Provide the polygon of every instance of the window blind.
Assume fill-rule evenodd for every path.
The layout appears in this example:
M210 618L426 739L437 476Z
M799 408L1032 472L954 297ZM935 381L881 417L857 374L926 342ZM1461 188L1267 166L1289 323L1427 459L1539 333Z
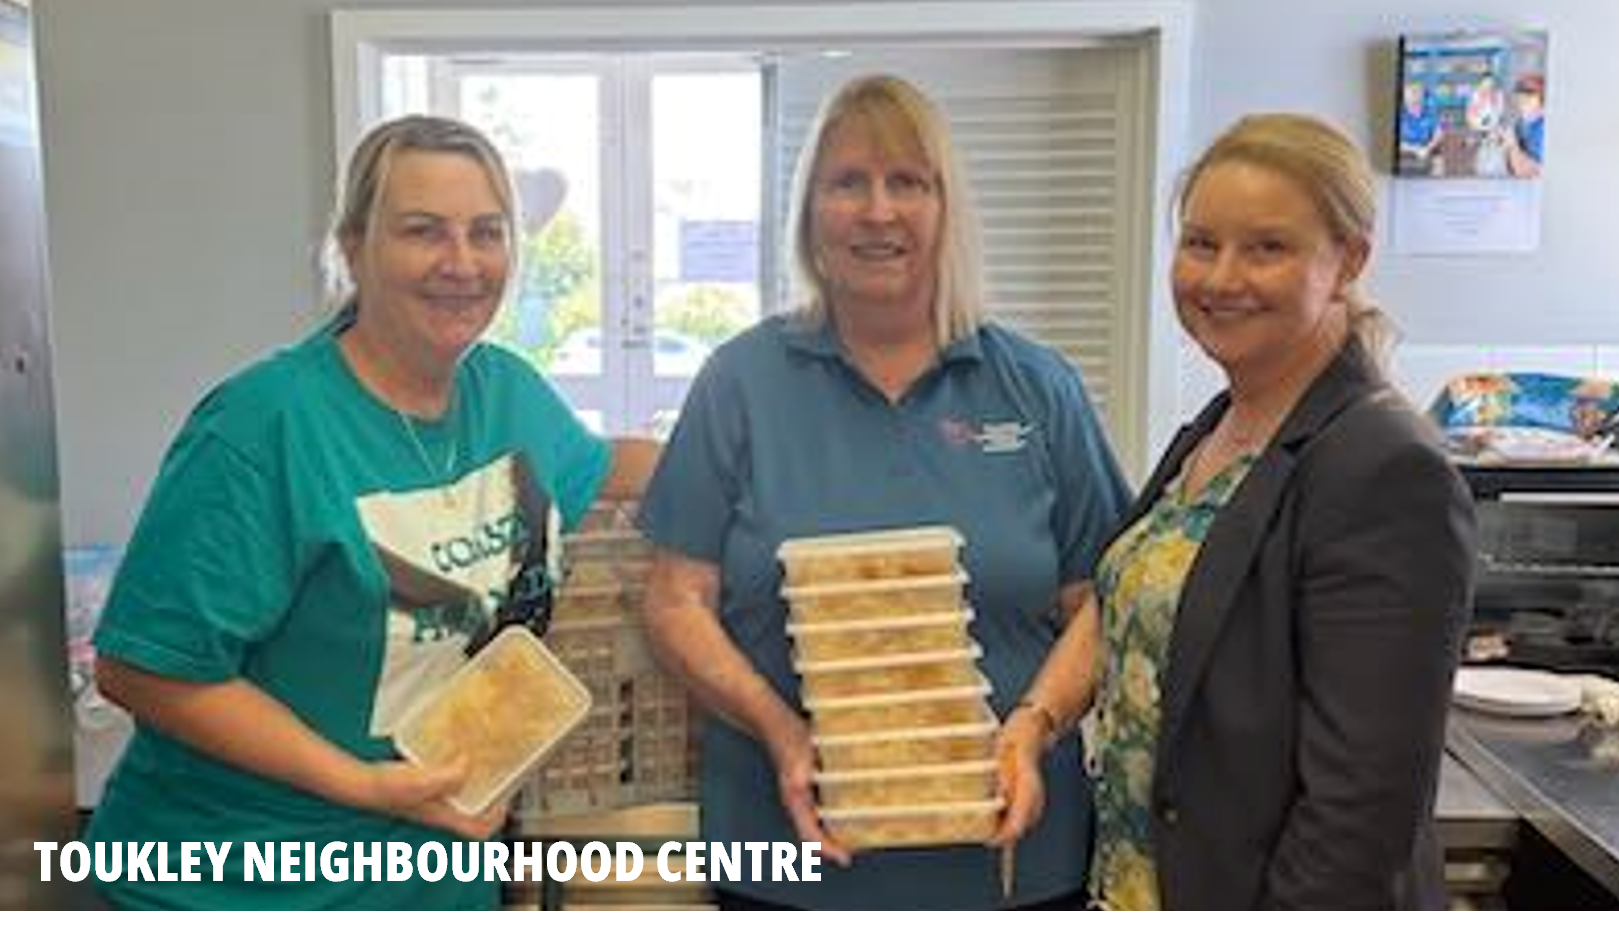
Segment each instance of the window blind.
M977 73L970 82L948 74L960 55L908 53L903 69L883 67L917 82L945 112L976 197L982 228L988 316L1062 353L1078 366L1098 411L1114 436L1131 434L1122 421L1144 405L1123 403L1132 387L1127 366L1133 363L1119 327L1122 313L1135 311L1128 250L1138 224L1149 218L1131 216L1127 186L1137 182L1132 156L1141 117L1135 110L1136 89L1121 53L1107 49L1002 51L995 56L974 56ZM821 95L837 85L843 76L818 63L812 76L780 80L776 190L779 217L786 217L793 168ZM1029 56L1061 57L1061 66L1028 68ZM777 284L778 301L786 294L784 274ZM851 75L870 69L844 68Z

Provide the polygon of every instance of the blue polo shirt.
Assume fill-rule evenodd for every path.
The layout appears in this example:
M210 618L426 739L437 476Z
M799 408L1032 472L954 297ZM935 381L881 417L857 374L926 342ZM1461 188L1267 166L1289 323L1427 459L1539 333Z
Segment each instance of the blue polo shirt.
M1440 114L1431 102L1425 102L1420 112L1414 112L1408 108L1402 107L1398 122L1401 143L1419 147L1428 145L1432 141L1440 126Z
M1532 119L1523 119L1518 122L1515 129L1520 147L1537 163L1544 162L1544 142L1545 122L1543 116L1538 115Z
M971 631L984 649L982 669L993 685L992 705L1003 715L1030 683L1058 634L1055 599L1062 584L1090 578L1100 549L1128 501L1127 491L1075 368L1056 353L990 323L952 345L897 403L891 403L857 371L832 328L796 316L770 318L719 348L697 377L640 511L642 527L656 544L720 567L720 617L731 638L789 703L799 705L775 549L788 537L927 524L953 525L968 539L963 558L976 617ZM861 853L848 871L827 863L821 882L726 884L727 889L767 901L809 908L988 908L1002 905L996 852L976 847ZM714 719L704 731L700 822L705 841L797 841L778 796L774 771L762 747L734 728ZM1091 813L1077 739L1050 753L1045 770L1049 795L1043 822L1018 846L1017 903L1036 902L1080 889L1086 881Z

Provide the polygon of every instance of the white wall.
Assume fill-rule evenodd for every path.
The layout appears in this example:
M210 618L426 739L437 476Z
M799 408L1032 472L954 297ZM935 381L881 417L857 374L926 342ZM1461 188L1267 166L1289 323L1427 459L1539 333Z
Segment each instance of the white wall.
M330 74L326 13L334 7L430 7L444 4L372 0L51 0L36 6L52 266L65 529L69 542L125 539L165 446L201 391L245 361L296 336L311 320L317 296L314 256L332 181ZM1299 108L1334 117L1380 152L1392 111L1393 38L1397 32L1475 26L1544 26L1551 31L1548 161L1542 251L1504 260L1381 257L1372 285L1419 348L1487 353L1538 345L1565 346L1598 360L1597 343L1619 345L1619 248L1607 218L1619 213L1619 119L1608 102L1619 83L1618 8L1600 0L1541 0L1535 19L1514 15L1522 0L1363 0L1288 4L1267 0L1200 0L1195 53L1194 142L1204 142L1233 117L1254 109ZM530 5L481 1L487 7ZM1613 367L1617 349L1601 356Z
M1397 255L1384 246L1375 258L1368 290L1397 320L1407 337L1396 358L1397 378L1415 398L1427 402L1448 373L1472 367L1533 368L1619 378L1619 240L1610 217L1619 216L1619 113L1612 104L1612 88L1619 87L1619 59L1612 42L1619 33L1619 5L1590 0L1362 0L1278 5L1274 0L1200 0L1195 38L1192 150L1197 150L1236 117L1254 110L1306 110L1334 118L1364 144L1386 171L1395 96L1395 41L1399 33L1477 28L1543 28L1550 31L1547 162L1539 252L1512 256L1418 257ZM1186 367L1184 404L1189 405L1206 391L1208 373L1195 361Z

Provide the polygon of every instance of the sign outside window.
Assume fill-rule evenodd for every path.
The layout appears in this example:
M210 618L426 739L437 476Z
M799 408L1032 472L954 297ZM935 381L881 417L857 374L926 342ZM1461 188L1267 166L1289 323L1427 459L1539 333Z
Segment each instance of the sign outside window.
M679 230L680 279L685 282L732 283L754 283L759 275L758 222L743 220L704 220L682 219Z

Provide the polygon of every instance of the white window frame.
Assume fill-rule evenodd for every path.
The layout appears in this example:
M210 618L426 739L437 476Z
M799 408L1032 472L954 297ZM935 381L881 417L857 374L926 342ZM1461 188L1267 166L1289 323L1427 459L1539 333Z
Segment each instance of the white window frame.
M656 369L654 343L656 336L652 214L652 83L655 77L674 74L726 72L757 74L763 70L752 56L732 53L659 57L658 53L577 54L572 50L563 53L541 52L534 58L516 56L488 59L481 55L462 61L450 53L438 57L439 66L430 70L429 106L434 112L447 113L456 110L459 83L471 75L577 74L595 78L598 86L598 114L603 135L599 141L601 189L600 294L601 370L591 375L550 375L576 408L598 411L611 431L616 426L636 434L648 430L659 410L677 410L693 379L687 375L660 374Z
M1100 39L1141 42L1151 72L1144 110L1150 113L1150 201L1134 205L1149 232L1121 252L1126 280L1140 283L1140 290L1119 301L1117 327L1122 355L1116 447L1127 469L1139 477L1154 454L1168 444L1179 417L1178 336L1162 266L1172 240L1168 211L1175 176L1185 162L1188 142L1192 36L1195 17L1194 0L1099 0L1095 2L1047 2L1043 0L992 2L839 3L768 6L753 16L745 6L598 6L575 8L476 10L464 9L338 10L331 13L335 162L354 145L363 129L381 117L380 61L385 54L503 49L529 51L716 51L782 47L793 48L918 45L1080 47Z

